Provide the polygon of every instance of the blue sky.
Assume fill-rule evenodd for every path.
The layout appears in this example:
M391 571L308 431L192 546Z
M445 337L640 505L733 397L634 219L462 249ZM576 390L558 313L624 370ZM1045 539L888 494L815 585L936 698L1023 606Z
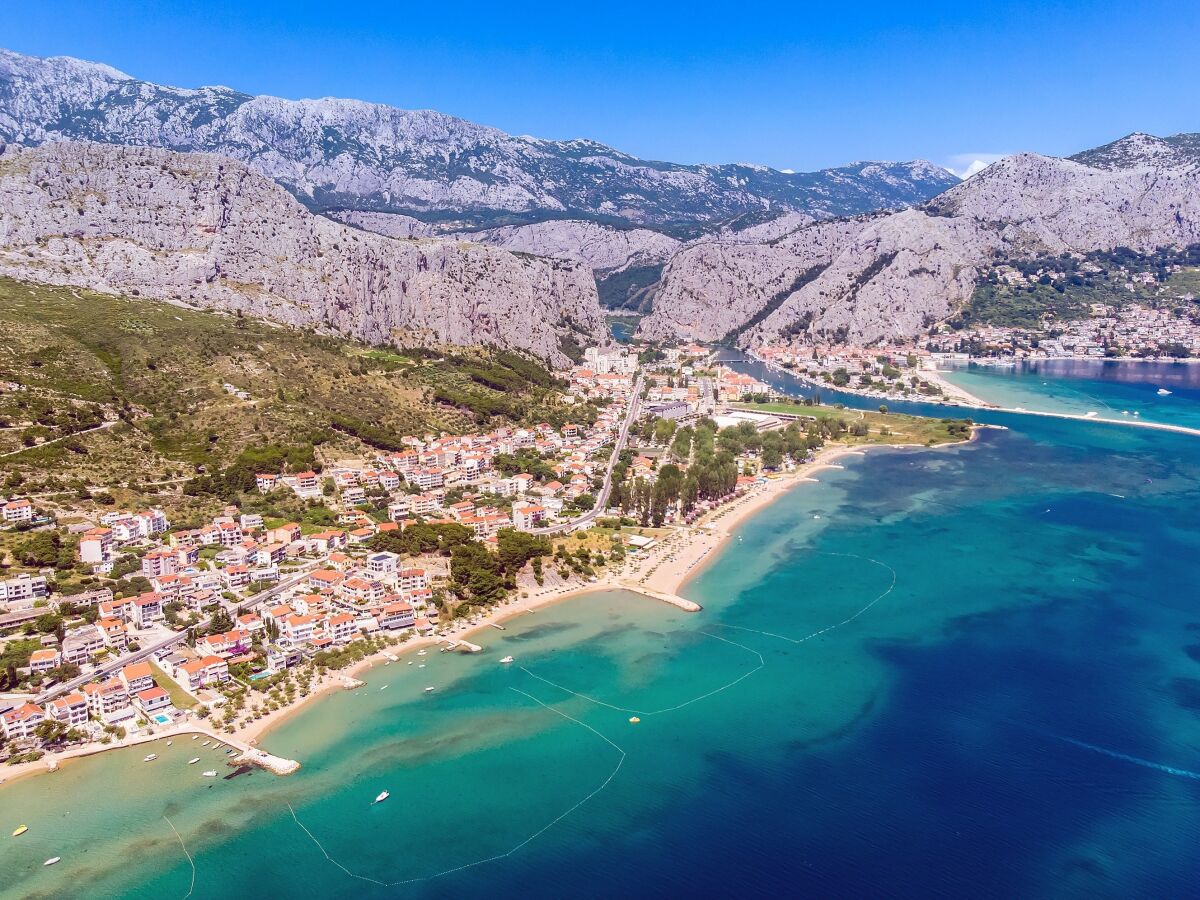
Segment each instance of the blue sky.
M0 46L35 55L70 55L104 62L143 79L182 86L225 84L245 91L292 97L345 96L415 108L432 108L517 133L552 138L589 137L642 157L687 162L756 162L799 171L864 159L927 159L961 168L973 159L1022 150L1065 155L1136 130L1160 134L1200 130L1200 3L1059 2L787 4L622 3L486 4L467 2L310 3L263 0L256 3L9 0L0 19Z

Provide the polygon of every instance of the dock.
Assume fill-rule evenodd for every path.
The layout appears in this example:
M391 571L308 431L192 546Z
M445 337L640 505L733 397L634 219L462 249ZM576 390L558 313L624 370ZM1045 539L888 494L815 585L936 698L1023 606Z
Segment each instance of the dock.
M481 652L483 647L462 639L446 638L445 641L449 646L450 649L464 649L471 653Z
M702 610L701 605L678 595L653 590L640 585L621 583L621 587L631 591L672 605L689 612L698 612Z

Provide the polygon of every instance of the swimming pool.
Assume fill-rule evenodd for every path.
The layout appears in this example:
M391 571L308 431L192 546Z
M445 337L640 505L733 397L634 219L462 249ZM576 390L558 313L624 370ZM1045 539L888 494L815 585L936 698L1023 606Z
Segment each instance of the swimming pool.
M153 716L152 719L155 723L162 725L170 724L171 720L170 716L163 713L160 713Z

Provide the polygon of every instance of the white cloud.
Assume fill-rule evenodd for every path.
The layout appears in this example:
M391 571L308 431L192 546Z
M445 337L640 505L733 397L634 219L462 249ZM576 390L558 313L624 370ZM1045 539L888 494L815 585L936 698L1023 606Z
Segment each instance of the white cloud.
M950 171L961 179L965 180L995 162L1009 155L1004 153L962 153L953 155L948 160L947 167Z

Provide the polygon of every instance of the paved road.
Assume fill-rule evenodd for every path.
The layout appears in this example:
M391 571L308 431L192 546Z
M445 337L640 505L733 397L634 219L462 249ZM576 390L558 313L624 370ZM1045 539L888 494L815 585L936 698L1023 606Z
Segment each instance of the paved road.
M93 680L103 679L114 674L127 665L147 659L161 650L177 646L186 641L186 631L178 633L107 663L93 671L53 686L37 696L34 701L40 705L54 698L70 692ZM308 566L305 571L257 594L238 602L233 609L238 613L249 607L267 600L293 587L303 581L314 564ZM197 630L206 628L210 622L210 618L201 621L196 625Z
M639 374L635 384L629 408L623 422L606 468L602 487L595 504L591 510L570 521L538 529L532 529L531 533L548 535L572 530L590 522L602 514L606 508L612 487L612 473L626 444L629 432L638 414L640 407L640 396L643 386L643 377Z

